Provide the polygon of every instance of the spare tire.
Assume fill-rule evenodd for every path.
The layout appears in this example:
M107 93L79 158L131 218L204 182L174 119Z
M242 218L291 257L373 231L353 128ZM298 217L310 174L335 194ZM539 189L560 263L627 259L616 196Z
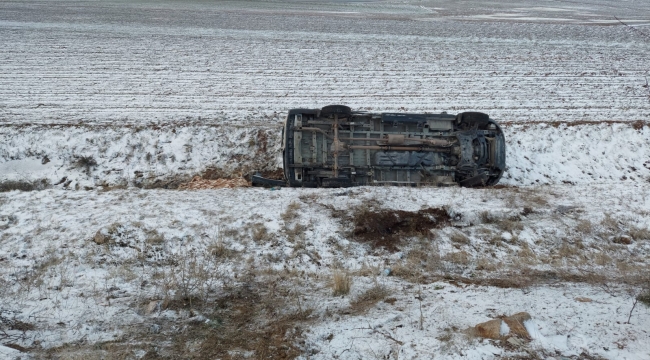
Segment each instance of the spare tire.
M471 127L478 126L478 128L484 128L487 126L490 119L488 115L484 113L478 112L465 112L457 115L457 123L460 125L465 125Z
M339 117L346 117L350 115L352 111L350 107L342 105L330 105L322 108L320 114L321 117L329 117L335 115L339 115Z

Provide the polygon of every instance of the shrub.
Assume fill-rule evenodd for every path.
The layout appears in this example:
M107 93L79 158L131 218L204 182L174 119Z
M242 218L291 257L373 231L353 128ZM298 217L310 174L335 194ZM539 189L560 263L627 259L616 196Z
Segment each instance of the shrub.
M16 180L8 180L0 182L0 192L6 192L16 190L24 191L28 191L41 190L46 188L50 185L49 180L45 179L41 179L33 182L22 180L14 181Z
M82 168L87 172L93 167L97 166L97 161L91 156L75 156L75 160L73 161L73 165L78 168Z
M640 293L636 298L639 302L643 303L645 306L650 307L650 289L646 289L646 290Z

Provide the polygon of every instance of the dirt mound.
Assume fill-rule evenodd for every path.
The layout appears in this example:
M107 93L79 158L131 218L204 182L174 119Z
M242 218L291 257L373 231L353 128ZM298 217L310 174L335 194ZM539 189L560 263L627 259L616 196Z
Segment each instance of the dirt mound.
M195 190L212 189L227 188L248 187L251 185L247 180L243 178L225 179L204 179L199 176L195 176L189 183L182 184L177 188L180 190Z
M428 235L431 229L444 227L449 224L450 217L444 209L440 208L428 208L413 212L398 210L383 210L375 211L368 209L362 209L357 211L353 216L353 221L354 227L353 234L355 239L363 242L367 242L371 243L373 247L383 247L391 251L396 251L401 239L418 235Z

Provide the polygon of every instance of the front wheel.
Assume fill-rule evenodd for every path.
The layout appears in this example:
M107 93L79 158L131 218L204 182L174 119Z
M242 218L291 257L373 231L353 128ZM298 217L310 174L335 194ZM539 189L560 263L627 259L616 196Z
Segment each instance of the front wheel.
M462 127L469 127L467 128L477 127L481 129L485 128L488 124L490 119L488 115L484 113L478 112L465 112L457 115L456 122Z
M352 112L350 107L343 105L330 105L322 108L320 112L320 117L334 117L332 116L337 115L340 117L347 117L352 114L350 113Z

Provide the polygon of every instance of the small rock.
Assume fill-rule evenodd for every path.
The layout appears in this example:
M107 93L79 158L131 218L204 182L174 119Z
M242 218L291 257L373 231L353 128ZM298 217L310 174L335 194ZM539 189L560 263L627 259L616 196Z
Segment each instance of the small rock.
M390 276L392 272L390 268L387 268L383 270L382 273L385 276Z
M612 241L615 243L620 244L628 245L632 244L633 241L631 237L626 235L621 235L614 237Z
M150 314L156 311L159 311L160 309L160 302L158 301L152 301L146 306L145 310L145 314L149 315Z
M521 213L524 216L526 216L533 213L535 211L530 207L524 207Z
M592 302L592 299L585 297L578 297L574 299L577 301L580 302Z
M156 324L152 324L149 329L149 332L152 333L156 334L159 333L161 328L160 325Z
M205 316L201 315L197 315L188 319L187 320L188 323L194 323L196 324L206 322L207 318Z
M104 234L104 233L101 228L100 230L98 230L93 239L93 241L97 244L101 245L109 242L110 238L111 237L107 234Z
M559 205L556 209L557 212L564 215L565 214L573 211L577 209L577 207L575 206L571 206Z

